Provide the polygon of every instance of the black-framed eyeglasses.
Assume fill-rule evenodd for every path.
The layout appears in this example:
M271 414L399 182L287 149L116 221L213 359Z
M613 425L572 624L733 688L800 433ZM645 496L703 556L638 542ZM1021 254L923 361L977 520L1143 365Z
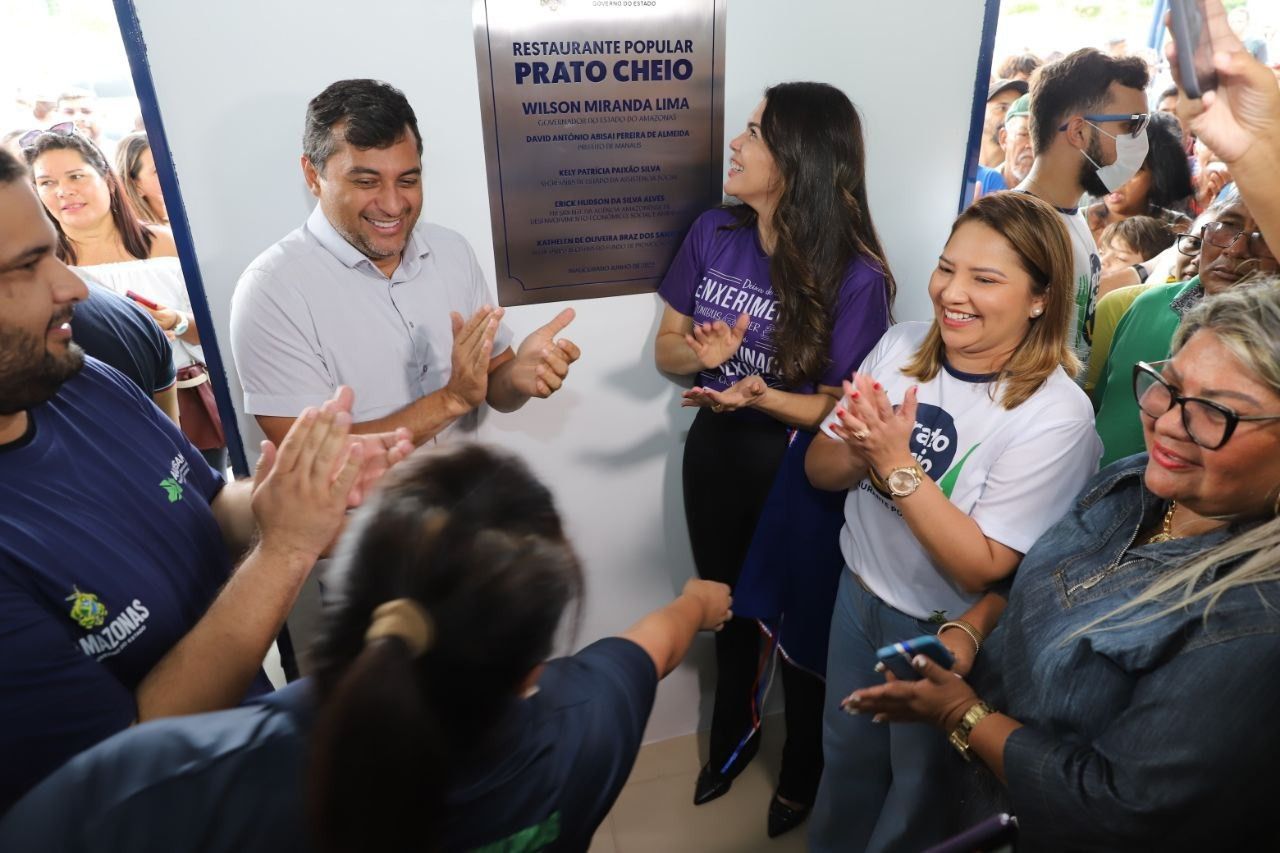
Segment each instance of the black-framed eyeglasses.
M1206 240L1213 245L1224 250L1234 245L1246 232L1226 223L1212 222L1202 226L1200 234L1182 234L1177 237L1177 249L1181 254L1193 257L1198 254ZM1263 234L1259 231L1247 232L1246 250L1250 257L1266 259L1275 259L1274 253L1267 243Z
M1208 450L1217 450L1227 442L1240 422L1280 420L1280 415L1241 416L1227 406L1207 399L1180 395L1163 377L1158 368L1168 362L1161 361L1150 364L1139 361L1133 367L1133 389L1140 411L1149 418L1158 419L1177 405L1181 405L1181 422L1188 435L1194 443Z
M1126 134L1136 138L1143 134L1147 129L1150 119L1150 112L1141 114L1082 114L1082 118L1093 123L1097 123L1109 121L1125 121L1131 124ZM1061 132L1067 129L1069 122L1065 122L1057 129Z
M1203 238L1213 245L1223 249L1230 249L1242 236L1247 238L1246 248L1250 256L1256 257L1275 258L1264 237L1260 231L1246 232L1230 224L1222 222L1212 222L1205 225L1202 232Z
M53 125L46 129L34 129L22 135L19 139L19 147L24 152L32 149L41 135L49 133L66 136L73 136L77 134L77 130L74 121L65 121Z

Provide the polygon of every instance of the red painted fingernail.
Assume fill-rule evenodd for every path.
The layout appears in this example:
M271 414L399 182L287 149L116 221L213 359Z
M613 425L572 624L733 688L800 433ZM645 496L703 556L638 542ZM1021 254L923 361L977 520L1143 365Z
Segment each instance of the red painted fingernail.
M880 383L876 382L873 386L874 390L881 390L882 387Z
M856 391L851 395L851 399L856 399L859 395L860 392Z
M836 407L835 411L838 416L842 417L846 415L846 411L841 407Z

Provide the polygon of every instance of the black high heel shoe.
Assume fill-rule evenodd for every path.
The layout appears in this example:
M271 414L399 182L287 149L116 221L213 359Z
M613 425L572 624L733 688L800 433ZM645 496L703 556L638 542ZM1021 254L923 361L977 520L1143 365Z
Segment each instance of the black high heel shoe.
M775 838L795 828L805 821L813 806L808 805L798 809L790 806L783 802L776 793L771 800L768 812L767 833L770 838Z
M718 798L728 792L732 784L733 778L719 772L709 762L703 765L696 782L693 803L698 806Z

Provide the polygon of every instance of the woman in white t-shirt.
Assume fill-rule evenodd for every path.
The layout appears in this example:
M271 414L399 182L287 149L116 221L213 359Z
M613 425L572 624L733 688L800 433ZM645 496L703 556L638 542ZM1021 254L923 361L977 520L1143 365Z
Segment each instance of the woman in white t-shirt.
M877 648L935 632L956 658L956 671L967 673L983 637L1003 610L1003 598L985 590L1009 577L1035 539L1064 513L1097 464L1101 449L1088 399L1071 379L1080 367L1069 346L1073 266L1069 239L1054 208L1027 194L1001 193L982 198L958 217L928 285L935 316L931 323L901 323L888 331L861 366L807 453L806 471L814 487L848 491L840 548L846 562L831 628L824 716L824 774L812 817L811 850L921 850L942 838L958 803L953 780L962 763L926 726L877 727L872 719L844 714L838 700L858 688L878 683Z

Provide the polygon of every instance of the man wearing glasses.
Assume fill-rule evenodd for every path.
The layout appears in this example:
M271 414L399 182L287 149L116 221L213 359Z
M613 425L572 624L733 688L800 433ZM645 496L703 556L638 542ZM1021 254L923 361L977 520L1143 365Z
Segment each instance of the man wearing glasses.
M1280 267L1273 250L1266 242L1248 208L1235 192L1208 210L1208 221L1197 232L1179 237L1178 250L1187 256L1199 255L1199 275L1189 281L1151 287L1136 299L1117 325L1111 350L1092 397L1098 410L1096 425L1104 444L1101 466L1145 449L1142 428L1132 390L1135 365L1167 358L1172 337L1184 313L1206 296L1217 294L1244 281L1275 273Z
M1035 195L1057 208L1067 229L1073 249L1075 310L1071 337L1073 348L1082 362L1088 362L1091 338L1091 319L1101 271L1100 257L1079 203L1083 195L1104 196L1133 177L1142 166L1147 154L1146 126L1148 118L1144 90L1148 80L1147 65L1138 57L1113 58L1095 49L1082 49L1041 68L1030 90L1030 128L1035 159L1029 174L1015 189Z

